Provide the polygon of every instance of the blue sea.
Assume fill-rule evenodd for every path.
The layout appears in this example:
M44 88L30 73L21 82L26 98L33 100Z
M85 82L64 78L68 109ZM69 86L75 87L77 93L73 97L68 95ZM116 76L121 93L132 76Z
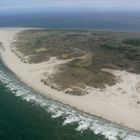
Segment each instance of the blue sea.
M66 11L52 12L38 12L38 10L36 14L36 12L32 13L4 13L6 14L0 13L0 27L37 27L52 28L56 28L83 29L103 30L123 31L138 32L140 32L140 11L135 11L131 12L127 11L91 11L74 11L68 12L70 11L64 12Z
M0 140L140 140L140 134L132 131L126 128L121 127L117 125L97 117L86 114L75 109L69 106L64 105L58 102L43 96L29 88L23 83L8 69L0 61ZM0 27L34 27L57 28L82 29L105 30L138 32L140 31L140 15L136 12L91 12L77 12L65 13L61 12L57 13L49 12L51 13L14 14L0 14Z

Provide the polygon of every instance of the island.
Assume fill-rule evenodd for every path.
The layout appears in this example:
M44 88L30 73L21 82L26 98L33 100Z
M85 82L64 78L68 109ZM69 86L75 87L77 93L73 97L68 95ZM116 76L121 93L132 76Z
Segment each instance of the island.
M2 62L22 81L41 94L54 99L83 111L127 127L135 130L140 131L140 58L140 34L138 33L102 31L65 29L47 29L11 28L0 28L0 54Z

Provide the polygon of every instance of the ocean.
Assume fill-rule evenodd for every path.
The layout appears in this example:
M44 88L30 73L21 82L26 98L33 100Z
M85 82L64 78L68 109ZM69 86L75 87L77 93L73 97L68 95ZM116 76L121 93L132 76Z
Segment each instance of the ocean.
M131 12L127 11L121 11L117 12L113 11L88 11L80 11L82 12L74 11L68 12L63 11L55 12L41 12L37 11L37 13L10 13L5 14L1 13L0 14L0 27L32 27L51 28L56 28L81 29L85 29L102 30L121 31L140 32L140 11L135 11Z
M36 92L31 89L25 85L9 70L0 62L0 140L140 140L140 134L136 133L112 123L106 121L100 118L86 114L75 109L69 106L64 105L58 102L43 96ZM30 27L65 28L73 28L103 30L126 31L140 31L140 14L132 13L125 13L121 14L117 13L94 13L90 14L85 12L84 15L81 13L72 14L68 13L67 14L63 13L53 14L54 13L46 14L40 13L38 14L30 14L20 15L16 14L0 15L0 27Z

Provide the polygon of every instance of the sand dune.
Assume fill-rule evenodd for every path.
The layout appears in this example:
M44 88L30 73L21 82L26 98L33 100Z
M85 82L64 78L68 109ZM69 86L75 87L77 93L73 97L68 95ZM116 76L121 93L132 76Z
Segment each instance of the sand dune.
M15 34L20 31L26 29L18 28L0 28L0 41L3 47L0 47L0 53L2 60L8 68L12 71L24 82L29 86L40 92L40 93L57 100L65 104L67 104L88 113L99 116L105 119L134 129L140 131L140 75L131 73L125 71L113 70L103 69L104 71L109 72L116 76L117 80L117 84L113 86L106 86L106 88L102 90L97 88L89 87L85 87L87 88L82 90L90 93L84 96L76 96L64 94L62 91L55 90L48 86L43 84L40 80L45 68L48 72L48 77L53 73L57 72L57 67L62 63L67 63L63 60L58 60L54 58L47 62L38 64L25 64L11 51L10 46Z

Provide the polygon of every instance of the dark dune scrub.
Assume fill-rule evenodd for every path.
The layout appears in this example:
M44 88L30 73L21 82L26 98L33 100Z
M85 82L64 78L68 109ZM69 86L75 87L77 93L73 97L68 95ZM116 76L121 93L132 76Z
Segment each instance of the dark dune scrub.
M73 90L65 92L72 94L80 95L84 94L79 90L85 88L86 85L98 88L104 88L106 84L111 86L115 84L116 80L113 75L101 70L104 69L125 70L129 72L136 73L140 73L140 68L139 64L140 60L140 40L139 33L132 33L110 32L100 32L89 30L71 30L45 29L41 30L29 30L20 32L18 35L15 42L13 44L14 49L23 55L20 56L23 62L30 63L39 63L47 61L52 57L56 57L57 59L61 59L66 60L73 59L69 62L59 66L59 72L52 75L46 81L44 77L44 79L40 80L46 84L52 85L58 85L53 87L59 90L65 90L69 88Z

